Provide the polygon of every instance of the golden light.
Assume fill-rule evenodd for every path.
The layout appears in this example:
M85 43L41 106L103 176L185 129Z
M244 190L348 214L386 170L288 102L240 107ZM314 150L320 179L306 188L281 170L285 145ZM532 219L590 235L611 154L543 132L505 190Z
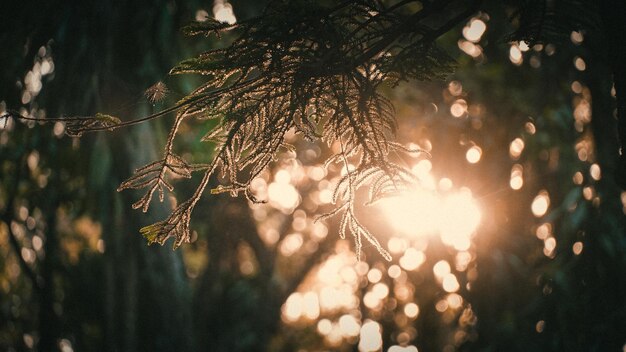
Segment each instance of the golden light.
M196 11L195 20L198 22L202 22L206 21L209 15L207 11L203 9L200 9Z
M364 352L377 351L381 349L382 345L381 327L378 323L370 320L369 320L361 327L360 334L360 340L358 346L359 352Z
M517 45L512 45L510 48L509 54L509 58L512 63L516 65L521 65L523 61L522 51L520 49Z
M279 240L280 236L278 232L275 228L270 228L268 227L264 228L262 227L259 231L259 235L266 245L272 246L273 245Z
M330 320L324 318L324 319L319 320L318 324L317 325L317 330L320 334L325 335L329 335L332 330L333 326Z
M342 337L340 330L337 325L338 324L333 324L330 333L326 336L325 340L329 345L334 346L339 346L341 343L343 338Z
M582 132L584 125L591 122L591 104L590 100L586 99L578 99L574 101L575 106L574 110L575 126L578 132ZM584 144L588 143L582 139L579 143L581 143L581 147L585 147L586 149L590 149Z
M574 60L574 65L577 70L581 71L585 71L586 67L586 63L585 62L582 58L578 57L577 56Z
M318 270L317 274L317 278L319 282L326 285L337 286L342 284L341 276L338 274L345 263L340 256L336 255L337 256L333 256L325 261Z
M466 270L468 266L472 259L472 255L468 252L467 251L457 252L455 259L455 266L456 270L461 272Z
M232 5L226 1L222 0L215 0L214 5L212 10L213 10L214 17L217 21L232 24L236 23L236 18L234 14Z
M547 250L550 251L554 250L556 247L556 239L553 237L549 237L544 241L544 245Z
M394 264L389 267L388 272L389 277L393 279L397 279L401 275L402 271L400 267L399 266Z
M309 316L319 315L322 312L335 312L339 310L347 310L357 308L359 303L354 294L358 284L358 279L355 266L356 261L353 255L349 251L331 256L320 265L314 278L314 282L313 287L307 289L314 293L306 297L303 296L301 304L306 304L309 308L302 308L305 315L308 311Z
M463 189L459 192L446 196L443 200L440 216L439 231L442 241L449 246L453 246L456 250L463 251L468 250L471 244L470 241L472 235L480 222L481 216L480 211L471 194L468 189Z
M282 242L281 241L280 250L281 254L288 257L292 255L298 251L302 247L303 243L303 236L299 233L294 233L286 236Z
M482 154L482 149L477 146L473 146L467 150L466 154L466 158L468 162L474 164L480 161Z
M409 284L398 283L394 288L394 292L395 298L401 301L405 301L410 300L413 294L413 286L407 285Z
M388 296L389 292L389 289L387 285L383 283L376 283L372 289L372 292L375 296L377 298L380 300L384 299Z
M320 204L328 204L332 202L332 191L329 189L324 189L319 192L319 198Z
M597 181L601 179L601 171L600 166L596 163L595 163L590 166L590 174L593 179Z
M577 172L576 172L572 178L574 184L581 185L583 182L583 174L579 171Z
M531 209L534 216L539 217L544 216L547 211L550 204L550 200L548 192L542 189L534 199L531 205Z
M544 240L545 239L552 234L552 227L550 223L544 223L537 228L536 233L537 238Z
M418 305L412 302L407 304L406 304L404 308L404 313L407 317L412 319L417 317L419 313L419 309Z
M448 262L444 260L440 260L440 261L436 263L433 267L433 272L438 280L441 281L445 276L451 272L451 268Z
M356 263L355 267L354 265L355 270L358 275L363 276L367 274L369 270L369 265L365 262L361 262L363 261Z
M472 58L477 58L481 56L482 54L482 49L480 45L472 43L472 42L464 40L459 40L458 43L458 47L464 52L468 55L474 57Z
M451 95L455 96L459 96L461 95L463 91L462 84L458 81L451 81L448 85L448 90Z
M272 205L286 213L291 213L297 206L300 202L300 195L291 183L291 175L288 171L283 169L278 171L274 177L274 181L267 187L267 194L271 205Z
M389 239L388 244L388 248L390 252L395 253L402 253L408 248L408 244L406 240L403 238L393 237Z
M303 295L302 300L302 309L303 315L307 318L312 320L317 318L320 313L320 309L318 295L314 292L308 292Z
M392 227L401 234L416 237L438 234L444 243L461 251L467 250L470 246L470 240L481 219L481 214L479 208L468 189L462 188L461 190L444 195L438 194L437 192L421 189L414 189L412 192L383 200L378 203L386 217L390 220ZM410 259L418 253L407 254L408 250L402 258L406 257L404 264L400 263L407 271L416 265L416 259Z
M520 156L524 149L525 145L524 141L520 138L518 137L511 142L509 150L510 157L515 160L517 160Z
M333 311L341 309L350 309L359 305L354 295L354 290L348 285L342 285L337 288L327 286L321 289L319 297L320 303L320 308L324 311Z
M357 273L355 271L351 266L346 266L341 269L339 274L345 283L352 284L356 284L358 279Z
M427 159L423 159L418 162L412 169L412 171L417 177L421 179L424 178L430 174L428 173L432 170L432 165L431 161Z
M449 191L453 186L452 180L448 179L450 178L445 178L440 179L438 186L441 191Z
M308 169L307 176L314 181L320 181L325 177L327 173L325 168L320 166L313 166Z
M448 304L447 300L441 300L436 303L435 307L437 311L442 313L446 311L448 308Z
M450 108L450 112L453 116L458 118L462 117L466 114L468 106L466 101L463 99L457 99L451 106Z
M441 201L437 194L433 192L421 189L417 189L409 194L404 194L397 197L387 198L380 201L379 204L387 218L390 219L393 227L402 233L418 236L428 235L437 231L439 212L437 211L441 206Z
M516 164L511 168L510 187L514 190L518 190L522 188L524 182L523 177L523 168L520 164Z
M320 240L325 238L328 234L328 227L324 224L321 222L315 222L311 225L309 225L310 231L312 236L316 239Z
M578 255L582 252L583 248L583 243L579 241L578 241L574 243L572 247L572 250L575 255Z
M288 298L283 306L283 316L285 320L293 322L298 320L302 313L302 295L297 292L293 292Z
M529 50L530 48L526 42L524 41L520 41L518 44L520 51L525 52Z
M582 43L584 39L583 35L581 32L577 31L572 31L570 37L572 43L577 44L577 45Z
M461 307L463 303L463 297L459 295L454 293L450 293L446 298L446 302L447 301L450 308L455 309L459 308Z
M472 19L468 26L465 26L462 31L463 35L467 40L475 43L479 41L485 32L487 27L485 23L482 20L474 18L476 19Z
M341 331L344 336L358 336L360 332L361 327L357 319L351 315L347 314L342 316L339 320L339 327Z
M363 297L363 304L368 308L372 310L377 310L380 308L382 301L372 292L367 292Z
M402 268L409 271L413 271L417 269L425 262L426 258L424 253L413 248L408 248L405 252L403 256L400 258L399 263Z
M327 286L321 289L320 294L320 305L323 310L328 311L333 311L343 307L350 306L345 297L346 292L336 288ZM347 298L351 297L352 293L350 290L347 294Z
M54 123L53 129L53 133L56 137L60 138L64 135L65 129L65 124L62 122L58 121ZM5 126L1 126L0 129L4 127Z
M549 237L544 240L544 246L543 253L548 257L552 257L556 248L557 244L556 239L553 237Z
M367 275L369 282L374 283L376 283L380 281L382 277L382 273L379 269L375 268L374 268L370 270Z
M450 293L458 291L460 287L460 285L455 275L451 273L448 273L443 277L442 286L445 291Z
M386 351L389 352L418 352L418 351L417 347L410 345L412 346L407 346L393 345Z
M536 323L536 331L539 333L543 332L543 331L545 327L545 321L543 320L541 320Z

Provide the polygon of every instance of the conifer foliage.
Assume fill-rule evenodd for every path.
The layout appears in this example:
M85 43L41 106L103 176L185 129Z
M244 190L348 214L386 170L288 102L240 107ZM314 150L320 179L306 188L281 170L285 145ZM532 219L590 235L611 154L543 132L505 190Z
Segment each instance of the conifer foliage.
M225 31L236 31L241 35L226 48L212 50L182 62L171 70L172 74L194 73L208 76L207 81L181 101L163 159L146 167L121 185L120 189L148 187L148 192L135 206L146 210L155 189L162 196L164 188L172 189L165 179L165 169L188 178L192 171L204 171L204 176L193 197L182 204L164 221L142 229L149 241L162 243L169 237L176 237L175 246L189 239L188 225L193 207L203 192L211 176L219 167L230 183L214 189L210 193L230 192L233 196L243 191L252 202L259 202L250 190L250 182L261 173L275 157L278 149L283 146L286 132L293 128L310 140L320 139L328 143L339 141L342 151L327 161L345 163L346 173L336 186L334 194L335 210L325 216L341 214L340 234L343 238L349 231L353 236L359 254L363 237L389 259L389 255L370 232L361 225L354 213L355 191L362 186L369 186L369 201L373 202L414 181L411 172L389 160L390 152L416 153L392 141L395 125L392 103L377 91L381 84L395 85L402 79L426 79L441 78L453 68L453 60L435 46L429 33L433 30L419 25L417 18L425 17L430 10L424 7L412 13L403 7L415 2L406 0L388 8L380 1L350 1L328 8L315 2L291 1L272 4L263 15L250 21L231 25L208 18L202 22L192 23L183 29L187 35L218 35ZM217 126L202 138L218 145L212 164L199 166L188 165L170 150L179 123L186 118L217 120ZM348 169L348 159L354 167Z
M219 171L228 182L211 190L212 194L227 192L234 196L243 193L253 202L263 202L250 191L250 184L275 158L280 147L292 148L285 141L286 132L294 130L309 140L320 140L328 144L339 143L341 151L326 161L343 163L345 174L335 186L333 198L335 209L321 217L340 216L340 236L351 233L355 240L356 252L360 253L363 237L386 258L391 257L355 216L355 198L358 188L369 188L369 204L398 192L417 181L405 167L394 162L392 156L398 153L422 153L394 142L395 120L392 103L381 93L381 86L395 86L402 80L440 80L453 70L454 61L435 44L435 40L475 13L481 4L480 0L400 0L395 2L382 0L315 1L311 0L277 0L271 2L259 17L233 24L223 23L211 18L189 24L182 30L189 36L219 37L226 32L235 39L222 48L210 50L180 63L170 70L170 74L198 74L206 77L205 82L172 106L149 116L123 122L113 116L100 113L90 117L45 118L44 122L63 121L70 136L79 136L86 132L116 129L172 114L175 118L161 158L136 170L117 190L142 189L146 192L132 207L147 211L155 193L162 202L166 191L172 192L171 176L191 178L193 173L203 173L202 178L191 198L179 204L167 219L141 229L148 242L164 244L167 239L174 237L174 249L190 239L189 224L194 207L205 191L211 177ZM592 11L593 16L581 16L585 8L594 7L587 1L562 1L527 0L514 4L511 18L518 28L507 39L532 43L562 39L575 28L597 29L597 11ZM213 128L201 139L216 147L211 161L206 164L192 164L174 152L174 144L180 125L190 118L204 121ZM146 98L152 103L163 100L169 90L161 81L146 90ZM3 116L42 121L8 110Z
M141 229L149 243L164 243L169 237L174 237L174 248L190 240L189 224L194 207L205 191L211 177L219 171L229 182L211 190L212 194L227 192L234 196L243 193L253 202L263 202L250 191L250 184L275 158L280 147L287 147L284 134L293 129L307 139L340 144L340 152L326 160L343 164L345 174L335 186L333 199L336 209L321 217L340 216L340 234L343 238L349 233L354 237L356 253L360 253L363 237L390 261L390 256L355 216L355 194L362 186L369 189L369 204L393 194L417 181L409 170L393 161L392 155L399 153L422 153L419 149L411 150L393 141L395 122L393 105L380 91L381 85L395 86L402 80L424 80L441 79L453 70L454 61L433 42L477 10L478 1L426 1L404 0L395 3L381 0L354 0L339 2L291 0L271 2L261 16L235 24L222 23L210 18L187 25L182 31L191 36L219 36L225 32L237 37L225 47L208 51L182 62L171 70L170 74L198 74L206 77L206 81L170 108L137 120L122 122L112 116L101 114L87 118L62 118L68 125L67 132L77 136L87 131L110 130L171 114L176 115L161 158L137 170L135 174L120 185L119 189L145 189L145 194L132 206L147 211L155 193L163 202L165 191L173 191L168 174L190 179L195 172L204 174L191 198L179 204L167 219ZM198 119L215 126L201 139L216 145L212 160L206 164L191 164L174 152L174 144L180 125L189 119ZM161 98L168 90L163 84L156 84L145 94L152 102Z

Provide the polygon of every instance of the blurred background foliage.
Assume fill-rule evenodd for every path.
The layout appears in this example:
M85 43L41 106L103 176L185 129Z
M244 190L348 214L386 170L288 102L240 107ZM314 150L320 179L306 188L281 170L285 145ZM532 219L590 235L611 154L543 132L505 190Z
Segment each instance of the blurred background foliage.
M260 206L223 195L208 197L196 208L194 242L173 253L170 247L146 246L137 229L165 216L175 201L170 198L146 214L131 212L132 192L116 193L115 188L137 167L154 158L165 137L167 120L111 133L100 133L77 139L63 137L63 124L44 126L7 120L0 123L0 349L11 351L258 351L437 351L605 351L626 349L626 255L625 218L626 196L613 181L616 145L612 138L615 101L602 35L592 32L575 32L560 42L534 45L506 42L504 34L513 30L506 4L493 1L462 25L446 34L439 42L460 64L446 82L408 82L386 91L398 110L398 142L430 150L431 159L403 159L423 182L423 191L415 198L391 200L359 211L394 257L388 264L373 248L366 248L363 260L358 263L350 241L338 239L337 224L312 221L329 208L330 188L342 170L333 164L326 170L320 164L333 149L292 136L297 152L286 151L254 184L255 193L270 202ZM23 113L39 117L105 112L127 119L147 114L180 98L197 84L199 77L167 77L174 63L221 43L203 38L184 38L178 29L185 23L208 15L229 22L257 15L265 5L255 1L104 1L96 2L67 1L25 2L9 10L2 32L0 109L21 107ZM206 145L197 142L205 132L191 122L181 128L186 159L201 162L209 157ZM164 102L150 104L142 92L160 80L172 91ZM445 237L448 224L461 223L463 236ZM181 183L178 195L194 191Z

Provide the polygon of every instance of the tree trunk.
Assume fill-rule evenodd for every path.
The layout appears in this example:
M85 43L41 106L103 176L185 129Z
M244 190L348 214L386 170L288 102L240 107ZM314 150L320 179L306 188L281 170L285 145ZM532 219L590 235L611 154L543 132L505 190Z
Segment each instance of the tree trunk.
M600 12L604 28L603 28L606 39L605 47L607 50L610 66L612 70L614 84L617 100L617 107L618 131L620 143L619 148L620 148L619 161L617 164L616 177L619 185L622 189L626 189L626 22L624 16L626 16L626 2L619 0L604 0L600 2ZM612 115L609 111L607 118L612 120ZM613 125L607 121L607 125ZM605 134L606 137L612 134Z
M139 233L138 228L163 219L169 212L167 204L155 203L147 214L131 211L130 206L137 195L132 192L116 193L115 189L133 170L156 158L155 137L149 126L139 126L131 130L101 140L97 148L107 148L113 160L109 170L99 170L108 176L99 193L102 198L99 217L103 224L106 249L105 254L105 333L106 351L191 351L191 321L189 291L182 263L180 251L173 252L168 246L147 246L145 239Z

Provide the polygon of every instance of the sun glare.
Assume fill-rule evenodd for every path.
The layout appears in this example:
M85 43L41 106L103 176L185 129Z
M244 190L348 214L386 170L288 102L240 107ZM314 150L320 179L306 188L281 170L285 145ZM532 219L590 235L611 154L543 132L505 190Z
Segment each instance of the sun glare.
M380 205L385 215L397 231L405 235L418 237L438 234L444 243L460 251L469 250L471 237L480 222L481 216L480 210L469 189L463 188L458 191L445 194L440 194L435 191L416 189L409 193L381 201Z

